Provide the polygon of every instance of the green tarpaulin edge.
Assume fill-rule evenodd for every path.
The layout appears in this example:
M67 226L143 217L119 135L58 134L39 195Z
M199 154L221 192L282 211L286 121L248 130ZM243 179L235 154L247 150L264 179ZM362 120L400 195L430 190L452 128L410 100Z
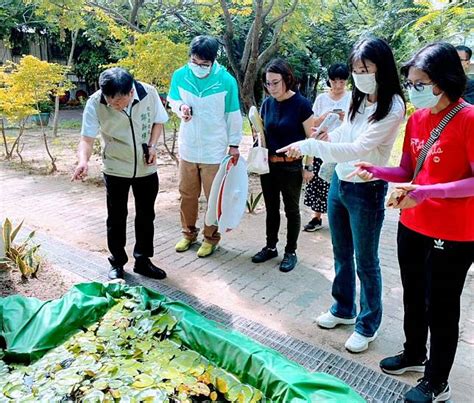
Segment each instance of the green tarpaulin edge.
M45 301L19 296L10 296L0 300L0 312L1 336L6 361L28 363L39 358L49 350L61 344L79 330L97 322L115 303L114 299L128 294L139 297L146 308L152 309L162 305L180 320L175 329L185 345L201 354L218 366L236 375L242 382L247 383L261 390L273 402L364 402L362 398L341 380L323 373L312 373L278 353L237 332L224 329L217 323L207 319L184 303L172 301L160 294L144 287L135 287L119 284L83 283L75 286L59 300Z

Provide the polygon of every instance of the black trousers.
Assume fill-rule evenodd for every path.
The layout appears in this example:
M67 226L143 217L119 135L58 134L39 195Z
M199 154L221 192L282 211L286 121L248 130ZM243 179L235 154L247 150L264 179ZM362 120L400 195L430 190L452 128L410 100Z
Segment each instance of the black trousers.
M404 347L406 355L415 359L425 359L427 350L426 345L429 328L430 334L430 349L429 358L424 375L435 383L447 381L454 361L459 335L460 299L467 273L474 259L474 242L456 242L428 237L411 230L399 223L397 240L398 244L398 256L404 293L403 297L404 307L404 329L406 340Z
M298 164L275 163L270 163L270 173L261 176L261 183L266 209L266 243L268 247L275 248L278 242L278 233L280 225L280 194L283 199L284 208L287 220L287 240L285 252L291 253L296 250L298 237L300 232L301 220L299 204L302 184L302 169L300 161Z
M135 178L123 178L104 174L104 179L106 187L107 211L107 237L108 247L111 254L109 261L112 266L124 266L128 259L125 249L126 241L126 226L128 211L127 206L130 186L134 196L136 213L135 218L135 237L136 241L133 254L135 259L146 259L153 256L153 245L155 212L154 208L155 202L158 192L159 182L157 173L145 177Z

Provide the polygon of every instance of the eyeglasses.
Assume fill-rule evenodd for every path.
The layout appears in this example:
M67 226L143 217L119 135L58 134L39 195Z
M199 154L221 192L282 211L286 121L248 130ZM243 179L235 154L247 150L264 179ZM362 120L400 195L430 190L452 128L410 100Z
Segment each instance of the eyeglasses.
M197 63L195 60L191 60L191 63L199 67L204 68L208 68L212 66L212 62L210 65L209 62L205 63Z
M420 83L414 83L407 81L403 83L403 87L408 90L414 88L416 92L421 92L424 90L425 86L430 86L434 84L432 83L424 83L418 82Z
M282 79L280 79L280 80L272 82L264 82L263 86L264 85L267 88L272 88L278 86L282 81Z
M469 59L461 59L463 58L459 59L462 61L460 62L466 62L471 60Z

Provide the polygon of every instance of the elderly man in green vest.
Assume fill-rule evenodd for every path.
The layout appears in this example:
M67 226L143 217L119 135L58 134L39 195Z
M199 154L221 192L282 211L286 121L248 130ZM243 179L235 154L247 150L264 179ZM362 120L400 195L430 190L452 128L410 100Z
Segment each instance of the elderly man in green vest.
M134 80L131 74L124 69L115 67L105 70L99 77L100 89L90 97L84 110L81 137L78 149L78 164L71 180L83 179L87 176L89 160L91 156L95 139L100 133L102 141L102 155L104 180L106 188L107 210L107 240L110 253L109 261L111 266L109 274L110 279L124 278L124 265L129 260L125 250L126 240L127 205L131 186L135 201L135 236L136 240L133 255L135 259L134 272L156 279L165 279L166 273L152 263L149 258L153 256L153 244L155 211L154 207L159 185L156 163L156 145L168 116L154 87Z
M219 44L215 38L208 36L198 36L193 39L190 46L190 62L173 73L168 100L172 109L181 119L178 144L180 157L179 172L179 189L181 197L181 204L180 208L183 237L175 246L176 252L185 252L197 239L199 230L196 226L198 211L198 201L202 187L208 199L213 180L225 155L231 154L235 164L240 156L238 147L242 137L242 118L240 108L237 83L228 71L216 61ZM204 240L197 253L198 257L206 257L213 253L221 237L216 226L204 226Z

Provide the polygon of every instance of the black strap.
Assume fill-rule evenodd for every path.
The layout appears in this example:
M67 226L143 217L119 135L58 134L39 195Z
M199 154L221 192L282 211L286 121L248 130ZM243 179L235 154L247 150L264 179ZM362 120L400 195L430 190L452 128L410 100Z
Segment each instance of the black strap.
M418 157L416 167L414 173L413 180L416 178L421 169L430 149L440 136L442 132L451 119L461 110L469 104L462 103L455 106L451 111L446 114L438 125L431 131L430 136L428 140L424 145Z

